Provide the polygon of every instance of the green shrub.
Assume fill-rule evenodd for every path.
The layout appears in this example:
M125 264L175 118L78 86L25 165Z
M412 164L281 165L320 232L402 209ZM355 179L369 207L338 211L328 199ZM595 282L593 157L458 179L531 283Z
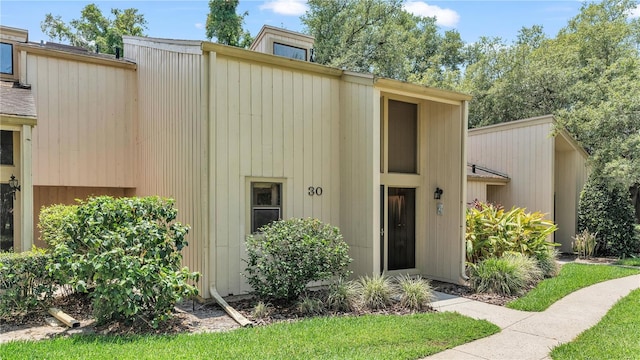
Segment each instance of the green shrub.
M476 292L487 293L494 293L504 295L517 295L522 293L526 287L541 279L542 274L534 259L520 254L509 253L500 258L488 258L481 261L477 264L471 264L469 280L471 286Z
M361 304L365 307L372 310L383 309L392 304L393 295L395 294L393 285L390 279L384 275L374 274L372 277L364 276L357 279L361 289Z
M351 311L358 308L358 298L361 289L356 282L346 280L343 278L339 278L329 286L327 298L327 308L337 311Z
M620 257L628 256L640 252L640 241L634 234L635 214L628 189L622 185L609 181L595 170L587 181L580 197L578 212L578 227L579 231L587 230L591 233L596 234L597 242L595 249L595 255L612 255Z
M508 211L500 207L483 203L479 203L472 207L467 209L466 216L466 254L467 262L474 263L490 257L499 257L508 252L516 252L529 256L535 256L539 253L548 251L550 247L558 245L547 242L547 237L555 231L558 227L552 222L544 219L544 214L538 212L526 213L524 209L515 207Z
M560 270L560 266L557 261L558 253L557 249L548 249L546 252L542 251L537 253L536 256L537 264L540 270L542 271L543 277L548 278L557 276Z
M198 274L181 267L181 249L187 245L185 238L189 228L175 221L177 213L172 200L155 197L137 198L114 198L103 196L88 199L77 207L75 218L61 208L50 213L63 214L62 226L69 237L52 229L53 258L48 268L56 278L67 280L74 290L84 292L93 287L91 294L95 318L100 323L112 321L143 319L155 327L160 322L169 318L176 302L197 294L197 289L188 282L198 280Z
M323 223L316 219L305 219L293 218L286 220L276 221L261 228L259 234L251 235L247 237L247 265L244 275L256 294L261 299L274 299L291 301L299 298L311 281L329 280L333 277L344 277L349 275L347 268L352 259L348 255L348 245L344 241L338 228Z
M49 256L44 250L35 248L30 251L19 253L4 252L0 254L0 320L25 315L32 310L46 308L49 304L56 286L46 269L46 265L49 260Z
M572 248L574 252L578 253L578 256L582 258L591 258L594 254L597 242L596 235L591 233L586 229L585 229L574 237L573 236Z
M40 239L51 247L54 247L59 244L64 243L70 243L70 234L78 225L77 213L78 205L66 205L58 204L42 208L39 215L39 220L38 227L40 231Z
M411 310L421 310L427 306L431 301L433 294L431 287L428 280L424 279L419 276L413 277L406 275L397 277L398 288L400 297L400 305L405 308Z

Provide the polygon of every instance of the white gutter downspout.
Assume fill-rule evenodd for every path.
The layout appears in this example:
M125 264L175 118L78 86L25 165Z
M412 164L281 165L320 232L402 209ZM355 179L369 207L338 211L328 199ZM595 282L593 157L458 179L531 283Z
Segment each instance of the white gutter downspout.
M207 102L208 106L207 115L208 137L207 141L208 153L208 171L207 186L208 206L207 233L209 241L209 248L207 261L209 280L209 288L210 294L214 299L218 305L220 305L229 316L240 325L244 327L253 325L253 323L246 318L227 303L219 294L215 286L216 275L214 262L216 245L215 228L216 220L217 220L215 202L210 200L215 191L214 182L216 178L216 173L215 158L216 158L214 142L216 138L215 118L216 84L215 80L216 58L216 52L209 50L208 77L208 97Z
M462 102L462 112L463 120L461 144L461 170L462 177L460 193L461 193L461 230L462 251L461 258L461 278L466 281L468 278L466 274L466 241L465 237L466 231L466 200L467 180L466 169L467 159L466 146L468 135L468 101L466 100Z

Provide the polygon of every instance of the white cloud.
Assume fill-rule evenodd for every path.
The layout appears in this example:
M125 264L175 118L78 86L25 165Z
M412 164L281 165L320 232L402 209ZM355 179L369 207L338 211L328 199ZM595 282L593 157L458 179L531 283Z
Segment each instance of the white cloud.
M630 15L631 18L640 18L640 4L639 4L635 7L636 8L631 10Z
M195 28L199 29L203 29L205 28L204 24L200 23L195 23Z
M267 1L262 5L260 7L261 10L267 9L272 11L277 14L283 15L298 16L303 15L308 9L308 7L305 0L270 0L272 1Z
M407 1L403 7L408 12L418 16L431 17L436 17L436 24L440 26L450 27L454 27L458 24L460 17L458 13L450 9L441 8L435 5L430 5L423 1Z

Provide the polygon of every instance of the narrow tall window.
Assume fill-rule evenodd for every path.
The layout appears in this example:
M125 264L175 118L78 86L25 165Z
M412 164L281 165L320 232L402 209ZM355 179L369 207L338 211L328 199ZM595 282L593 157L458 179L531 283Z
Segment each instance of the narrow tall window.
M273 54L299 60L307 61L307 50L305 49L283 44L275 42L273 44Z
M14 165L13 152L13 131L6 131L2 130L4 131L0 131L0 165Z
M0 43L0 73L4 74L8 74L13 75L13 45L6 43Z
M418 108L417 104L402 102L403 101L388 100L388 171L391 173L417 173L417 152L418 148L417 144L418 124L417 118L418 114Z
M282 196L281 192L282 184L280 183L262 182L251 182L251 232L253 233L257 232L263 226L280 219L282 215Z

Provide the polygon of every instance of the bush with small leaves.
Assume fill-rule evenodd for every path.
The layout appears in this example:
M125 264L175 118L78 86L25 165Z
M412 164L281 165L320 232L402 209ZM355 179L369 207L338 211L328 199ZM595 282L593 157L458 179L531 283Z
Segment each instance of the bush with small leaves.
M24 316L34 309L42 309L48 306L56 288L52 278L46 269L46 265L49 260L49 254L42 249L34 249L30 251L20 253L0 252L0 319L6 319Z
M359 278L358 282L361 288L361 304L366 308L374 310L383 309L392 304L394 293L395 295L394 287L391 281L386 275L374 274L372 277L364 276Z
M402 275L397 278L397 285L400 298L400 305L405 308L414 311L418 311L423 309L429 305L433 296L433 292L428 280L424 279L420 276L412 277L408 275Z
M191 284L199 279L199 275L181 267L182 256L180 252L187 244L185 237L189 228L175 221L177 213L172 200L155 197L114 199L106 195L89 199L75 207L75 216L61 208L59 212L65 220L55 226L49 223L47 219L57 220L45 209L41 229L51 229L52 235L49 239L53 255L48 268L56 278L67 281L75 291L86 292L90 287L94 313L98 323L121 321L146 320L153 328L170 317L176 302L197 295L198 289ZM66 234L55 229L60 225Z
M338 277L345 277L349 275L348 266L352 260L348 255L348 246L342 237L338 228L324 223L316 219L307 219L293 218L273 222L261 228L259 233L248 236L246 241L247 247L247 265L244 275L258 297L264 300L276 300L293 301L299 298L310 282L326 280Z
M535 259L519 254L509 253L499 258L488 258L476 264L471 264L470 267L469 281L470 285L476 292L487 293L494 293L504 295L517 295L522 293L526 287L538 281L542 278L542 272L538 267Z

